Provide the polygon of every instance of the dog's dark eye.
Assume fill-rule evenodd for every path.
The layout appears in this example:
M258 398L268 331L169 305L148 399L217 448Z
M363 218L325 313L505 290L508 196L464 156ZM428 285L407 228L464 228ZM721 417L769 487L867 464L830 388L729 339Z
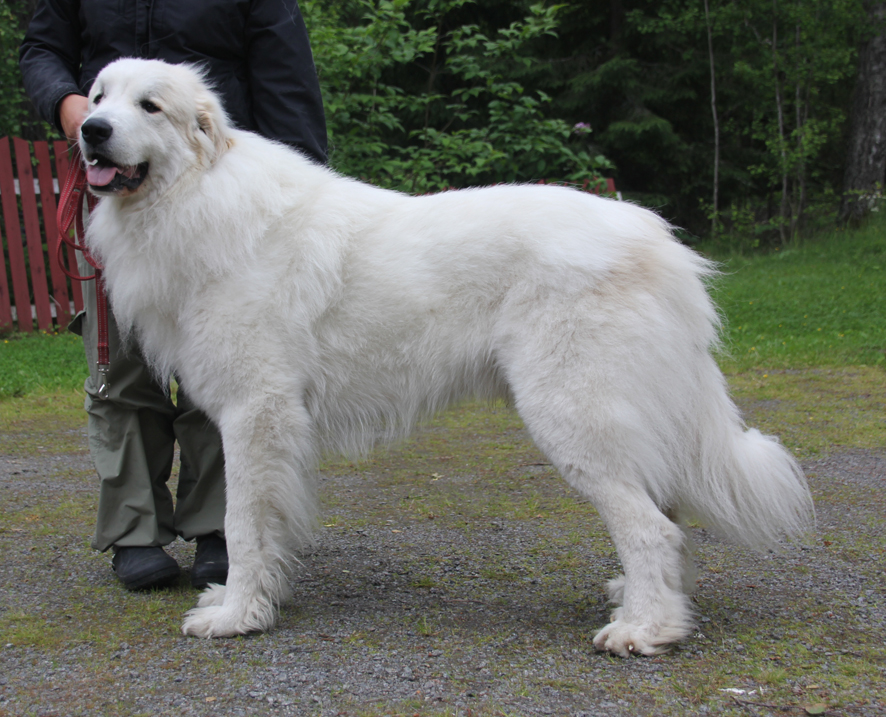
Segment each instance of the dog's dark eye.
M93 99L93 103L94 105L98 105L100 103L103 98L103 94L99 93Z
M147 112L152 114L161 112L160 107L148 100L142 100L140 103L141 108Z

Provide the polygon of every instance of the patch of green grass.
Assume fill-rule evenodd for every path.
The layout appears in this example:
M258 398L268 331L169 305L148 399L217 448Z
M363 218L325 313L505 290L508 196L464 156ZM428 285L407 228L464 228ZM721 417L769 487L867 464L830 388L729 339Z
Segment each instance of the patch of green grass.
M87 584L82 579L70 588L72 599L62 610L55 607L28 611L14 610L0 614L0 634L5 642L20 647L34 647L52 652L72 644L87 643L104 652L112 652L121 641L136 645L159 630L165 630L167 634L177 634L182 614L193 606L197 593L188 586L160 591L121 594L121 587L115 583L97 586ZM102 557L92 556L92 560L104 561ZM107 614L114 614L114 620L108 621Z
M429 589L437 586L437 581L431 577L425 576L421 576L423 577L416 578L410 581L410 586L414 588L425 589Z
M848 365L886 366L886 217L878 218L863 228L851 231L835 231L800 244L767 254L729 257L723 261L724 276L716 282L714 296L726 319L724 364L735 369L764 366L768 368L789 368Z
M438 630L428 619L427 615L423 615L415 622L415 630L417 634L423 637L432 637L438 635Z
M879 367L828 368L797 370L761 369L747 370L727 375L731 391L749 424L764 432L778 435L788 447L802 458L848 448L877 448L886 445L886 422L883 418L886 407L886 373Z
M519 580L520 576L514 572L495 567L488 568L480 568L480 574L484 579L505 582L514 582Z
M22 533L28 533L35 536L49 535L76 534L84 526L89 526L95 520L96 502L92 495L75 497L58 503L52 503L40 500L31 500L26 504L15 503L6 507L0 514L0 530ZM27 495L25 492L18 495Z
M81 338L68 332L57 333L36 332L29 334L16 333L4 336L0 342L0 399L23 396L39 392L71 392L81 390L88 371Z
M83 407L84 401L82 392L65 391L56 393L39 393L0 401L0 425L4 426L0 434L0 454L11 456L54 454L66 452L75 453L86 449L85 440L82 434L86 419Z

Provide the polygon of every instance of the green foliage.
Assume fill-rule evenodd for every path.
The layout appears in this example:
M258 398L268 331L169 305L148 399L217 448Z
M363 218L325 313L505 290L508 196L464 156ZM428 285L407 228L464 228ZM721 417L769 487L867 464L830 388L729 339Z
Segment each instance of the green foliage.
M327 4L308 0L302 4L324 93L332 149L331 162L337 170L383 186L418 193L479 184L544 179L583 181L610 167L606 158L587 147L585 130L575 131L566 121L545 116L551 98L544 91L527 92L515 76L535 61L529 48L534 40L555 33L558 6L533 5L526 16L503 27L484 29L478 24L459 21L458 12L475 0L354 0L338 4L338 13L331 13Z
M613 175L625 196L653 207L684 229L685 240L706 234L712 225L730 248L779 247L804 230L832 224L840 194L845 161L845 141L858 43L882 29L868 27L863 0L709 0L709 24L701 0L613 0L609 2L508 0L303 0L302 5L324 91L334 168L383 186L418 193L453 187L540 179L581 180L601 174ZM27 14L23 0L12 0L0 7L0 75L5 91L0 100L0 134L29 132L32 139L49 128L27 125L17 64L17 48ZM714 210L714 135L707 33L712 33L720 136L718 207Z
M760 245L781 244L803 228L832 222L842 182L845 149L844 137L859 41L866 31L861 0L709 0L720 123L719 222L729 241ZM628 195L661 210L667 217L696 234L706 233L712 218L714 139L706 20L701 0L640 0L630 3L588 4L575 1L565 10L558 41L544 52L563 61L539 66L533 82L555 97L552 110L572 121L588 120L596 127L596 140L618 168L617 183Z
M22 124L27 115L23 104L26 100L18 65L18 49L24 34L13 11L13 5L20 6L21 2L3 2L0 6L0 86L4 89L0 99L0 135L22 136Z
M779 198L779 211L769 213L768 227L778 232L781 243L796 234L810 208L816 220L814 199L830 193L832 200L825 205L832 210L834 190L839 190L842 175L827 164L833 159L828 154L842 149L843 128L847 119L846 103L833 101L849 99L843 88L848 87L855 68L855 40L865 18L860 0L805 0L801 2L774 2L759 0L755 3L725 2L718 10L717 25L731 40L731 80L743 96L757 91L760 101L749 104L744 113L746 138L761 150L759 161L748 166L749 173Z

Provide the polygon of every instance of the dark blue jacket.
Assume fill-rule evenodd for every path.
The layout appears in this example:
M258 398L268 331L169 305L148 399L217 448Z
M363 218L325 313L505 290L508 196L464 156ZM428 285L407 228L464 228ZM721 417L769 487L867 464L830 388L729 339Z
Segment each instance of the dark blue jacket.
M20 62L26 90L42 117L59 128L59 104L68 93L86 94L102 67L121 57L161 59L173 63L188 62L201 64L234 124L299 148L319 162L325 163L327 146L326 128L318 80L302 15L295 0L40 0L20 50Z

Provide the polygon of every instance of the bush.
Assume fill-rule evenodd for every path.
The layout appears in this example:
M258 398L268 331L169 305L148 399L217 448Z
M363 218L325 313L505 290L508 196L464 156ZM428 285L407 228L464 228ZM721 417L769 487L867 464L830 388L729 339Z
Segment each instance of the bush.
M384 187L417 193L482 184L547 179L582 181L610 167L610 163L588 145L587 127L574 128L562 120L547 118L542 110L551 100L544 92L526 92L516 76L534 60L530 50L533 41L555 32L557 9L534 4L527 16L504 27L484 29L478 24L458 22L458 11L474 0L347 0L332 11L328 3L304 0L303 7L324 94L331 148L330 161L337 170Z
M27 99L23 87L18 61L18 49L24 34L13 6L21 13L22 3L13 1L0 4L0 86L4 89L0 100L0 136L10 135L15 136L22 136L22 125L28 115L26 108Z

